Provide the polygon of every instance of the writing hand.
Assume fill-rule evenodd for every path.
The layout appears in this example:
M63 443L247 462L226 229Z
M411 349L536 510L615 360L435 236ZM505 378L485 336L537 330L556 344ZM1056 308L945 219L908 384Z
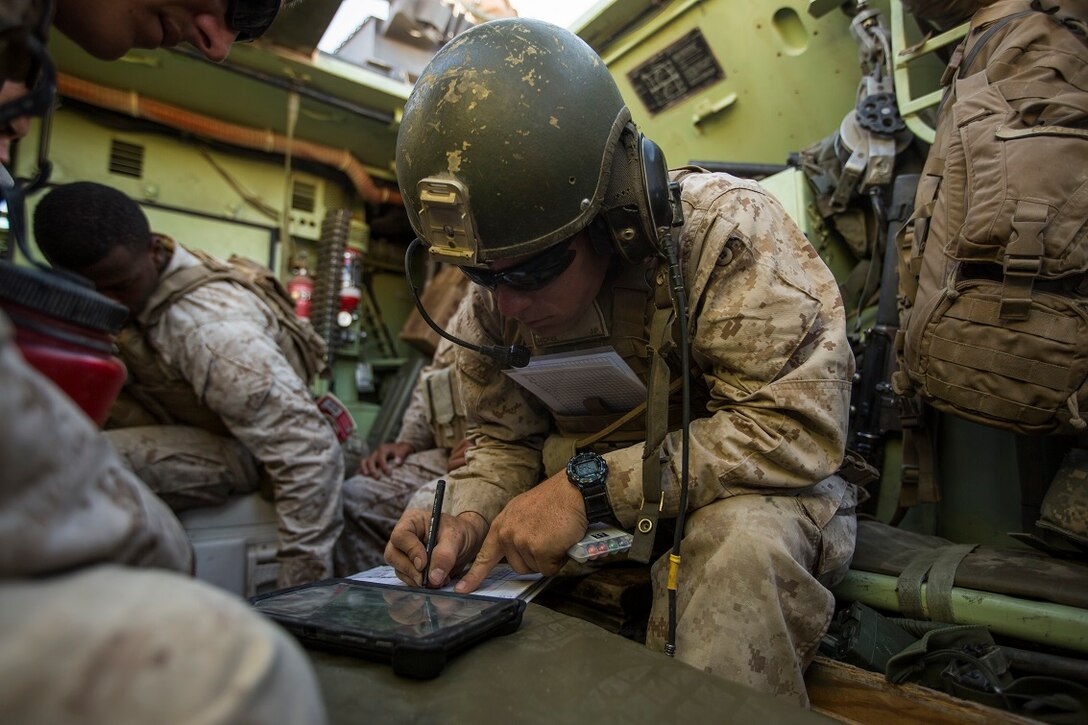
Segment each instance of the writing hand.
M476 589L495 565L505 558L515 572L524 574L534 572L550 575L556 574L567 560L566 551L584 536L588 525L582 496L568 481L565 472L561 472L512 499L492 523L472 566L455 587L456 592L467 593Z
M369 456L361 460L359 466L359 473L374 478L390 474L393 468L401 465L406 457L414 452L414 447L408 442L395 442L393 443L383 443Z
M431 556L429 580L425 585L422 579L422 571L427 562L426 541L429 522L429 512L417 509L407 509L395 526L385 550L385 560L395 571L400 580L412 586L442 587L448 584L451 575L462 570L476 553L487 531L487 523L479 514L468 512L455 516L443 514L440 526L439 537Z

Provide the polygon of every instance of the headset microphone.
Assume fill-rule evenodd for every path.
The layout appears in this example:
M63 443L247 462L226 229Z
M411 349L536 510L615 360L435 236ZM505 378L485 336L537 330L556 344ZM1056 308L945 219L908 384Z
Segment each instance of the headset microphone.
M521 368L526 366L530 360L530 350L522 345L512 345L507 348L496 346L479 346L458 338L449 333L437 325L427 313L411 275L411 258L416 248L421 242L417 236L408 247L405 256L405 272L406 280L412 292L416 307L424 320L436 333L453 343L465 348L485 355L495 360L500 366Z

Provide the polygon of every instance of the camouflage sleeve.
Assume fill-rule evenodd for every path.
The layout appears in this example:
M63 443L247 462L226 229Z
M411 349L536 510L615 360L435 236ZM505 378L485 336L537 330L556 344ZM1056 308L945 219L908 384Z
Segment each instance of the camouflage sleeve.
M333 429L318 411L310 392L274 342L274 317L257 298L227 282L206 284L172 305L155 329L153 342L165 359L185 375L203 404L220 416L230 431L260 462L271 483L279 524L281 581L306 581L331 576L331 551L342 527L343 457Z
M690 425L689 509L697 509L719 498L751 492L771 492L808 486L837 470L844 452L850 385L854 362L846 337L843 308L835 280L808 241L775 200L757 187L732 188L728 194L705 182L692 194L685 183L685 225L681 238L690 308L693 312L691 356L711 394L706 412ZM609 495L619 519L630 526L641 502L641 445L609 453ZM665 438L663 476L666 514L676 515L681 462L679 432ZM691 249L702 249L701 259L691 259Z
M527 490L539 481L542 472L541 447L551 425L548 411L521 387L503 374L495 360L458 346L456 350L456 372L463 402L468 413L468 436L474 440L474 446L468 450L466 465L450 473L453 514L474 510L490 522L512 497ZM468 341L480 345L504 344L504 336L497 312L491 303L489 294L473 285L468 302L461 307L464 313L457 328L458 334Z
M192 549L187 536L175 516L135 475L128 471L99 430L57 387L26 364L12 341L7 319L0 315L0 420L0 554L0 577L40 576L100 563L168 568L186 573L192 572Z

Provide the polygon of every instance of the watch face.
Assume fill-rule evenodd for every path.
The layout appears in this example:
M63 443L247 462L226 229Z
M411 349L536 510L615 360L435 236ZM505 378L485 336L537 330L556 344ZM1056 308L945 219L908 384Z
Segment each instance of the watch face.
M600 482L607 473L607 465L603 458L593 453L582 453L575 456L568 464L568 476L572 481L582 485L592 484Z
M599 466L595 460L589 460L577 463L573 466L574 472L577 477L587 479L592 478L599 472Z

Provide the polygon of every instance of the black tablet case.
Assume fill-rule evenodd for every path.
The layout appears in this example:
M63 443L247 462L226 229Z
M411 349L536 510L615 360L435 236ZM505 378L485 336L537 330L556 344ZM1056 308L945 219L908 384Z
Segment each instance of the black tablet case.
M518 599L503 599L365 582L349 579L331 579L275 591L252 598L250 602L263 614L287 629L304 645L389 663L397 675L421 679L430 679L440 674L450 658L484 640L516 631L520 625L526 603ZM466 600L485 607L479 614L466 621L443 627L436 632L421 636L412 636L368 630L350 622L316 622L311 618L268 609L277 599L301 590L339 586L394 592L401 594L413 593L428 597Z

